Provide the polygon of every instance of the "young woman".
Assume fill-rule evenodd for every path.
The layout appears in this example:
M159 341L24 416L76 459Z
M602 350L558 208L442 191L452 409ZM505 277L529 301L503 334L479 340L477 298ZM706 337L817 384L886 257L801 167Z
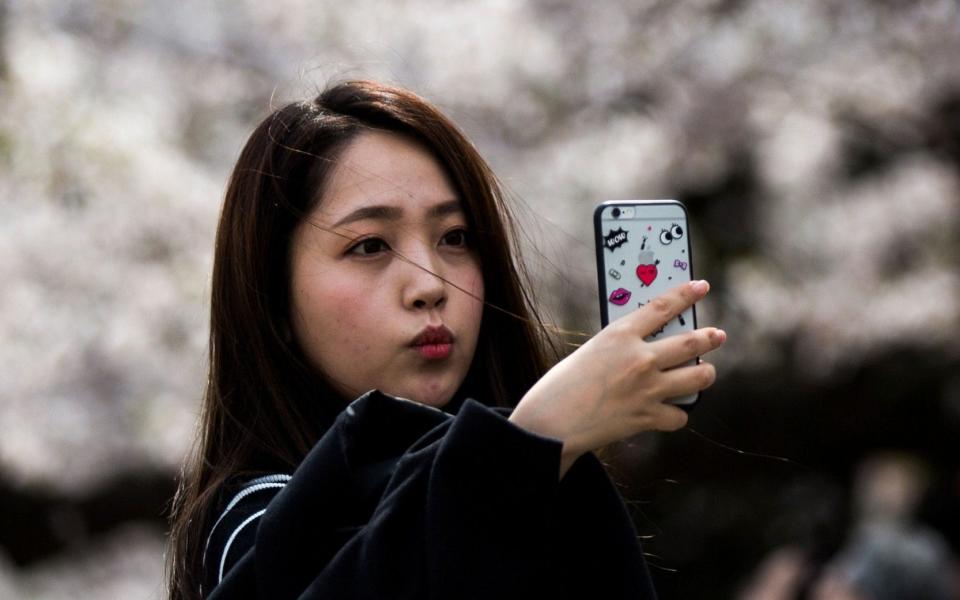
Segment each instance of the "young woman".
M217 234L212 290L209 373L196 452L186 466L174 508L170 553L170 598L417 598L556 597L651 598L654 594L636 536L622 502L591 450L646 430L675 430L685 425L687 413L663 400L703 389L714 381L712 365L678 366L721 345L726 335L713 327L646 344L642 339L707 293L705 281L681 286L605 329L548 371L548 340L522 279L508 212L492 172L457 128L431 105L408 91L362 81L338 84L312 100L281 107L260 123L244 148L230 180Z

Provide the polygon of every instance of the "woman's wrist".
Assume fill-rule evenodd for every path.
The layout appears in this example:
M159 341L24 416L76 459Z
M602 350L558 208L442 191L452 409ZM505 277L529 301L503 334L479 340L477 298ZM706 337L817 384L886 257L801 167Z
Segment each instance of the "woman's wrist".
M568 446L565 442L564 448L561 454L561 458L559 472L559 480L562 480L565 475L570 468L579 457L584 453L571 450L568 451Z
M558 476L561 480L572 464L588 449L582 449L572 440L572 436L563 434L556 426L551 424L548 419L538 417L536 411L530 410L529 405L520 404L514 411L509 418L512 423L526 430L536 434L558 440L563 444Z

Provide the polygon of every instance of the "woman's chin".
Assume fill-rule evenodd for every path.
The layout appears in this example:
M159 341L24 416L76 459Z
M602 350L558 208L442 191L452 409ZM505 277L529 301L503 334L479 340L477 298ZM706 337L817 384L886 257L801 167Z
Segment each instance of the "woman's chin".
M384 390L386 393L411 400L415 402L436 408L441 408L448 404L452 398L456 390L455 386L443 385L438 382L436 383L428 383L411 388L405 389L396 393Z
M447 393L431 395L420 394L414 397L409 398L419 403L436 408L442 408L448 404L452 397L452 391L451 393Z

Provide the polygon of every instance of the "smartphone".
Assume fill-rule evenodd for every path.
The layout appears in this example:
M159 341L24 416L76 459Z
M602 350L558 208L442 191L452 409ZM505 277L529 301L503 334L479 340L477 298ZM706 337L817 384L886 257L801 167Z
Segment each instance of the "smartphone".
M674 200L628 200L603 202L595 209L594 220L600 311L602 328L644 305L657 296L678 285L693 280L693 265L687 212L683 204ZM692 306L644 339L652 341L696 329L696 308ZM667 400L684 408L692 407L700 397L699 393ZM696 365L699 358L691 360L690 365Z

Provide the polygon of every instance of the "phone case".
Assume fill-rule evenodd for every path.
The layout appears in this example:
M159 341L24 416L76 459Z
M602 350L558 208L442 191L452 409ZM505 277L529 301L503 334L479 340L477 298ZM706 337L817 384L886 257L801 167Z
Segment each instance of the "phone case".
M595 210L594 217L601 322L603 327L649 302L653 298L680 284L693 279L693 266L686 208L681 203L674 200L603 201ZM691 307L644 339L650 341L697 329L695 307ZM669 402L689 408L697 401L699 393L674 399ZM693 359L690 364L696 364L698 359Z

